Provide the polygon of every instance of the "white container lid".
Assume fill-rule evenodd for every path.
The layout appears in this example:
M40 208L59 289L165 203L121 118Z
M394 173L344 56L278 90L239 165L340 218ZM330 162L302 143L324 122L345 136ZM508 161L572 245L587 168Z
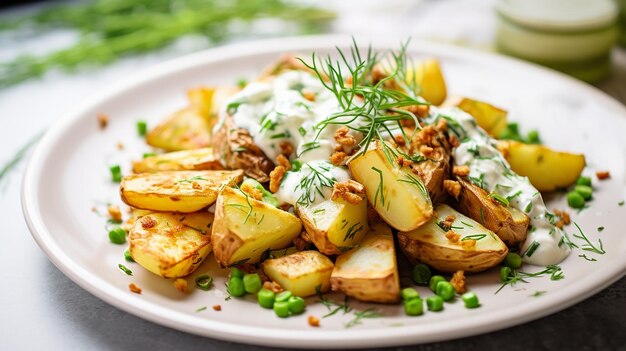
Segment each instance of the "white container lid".
M515 23L539 30L563 32L570 32L591 30L608 26L614 24L619 12L617 5L613 0L498 0L497 9L500 14Z

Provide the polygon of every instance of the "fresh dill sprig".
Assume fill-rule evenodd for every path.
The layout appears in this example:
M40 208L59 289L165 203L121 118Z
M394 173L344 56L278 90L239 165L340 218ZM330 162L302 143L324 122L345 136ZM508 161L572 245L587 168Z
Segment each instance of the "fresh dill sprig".
M308 206L315 202L317 195L324 197L323 190L324 188L328 188L332 189L336 181L334 177L328 175L332 167L331 163L315 165L309 162L305 165L311 171L302 178L296 188L302 189L302 193L297 202L297 204L303 206Z
M585 244L582 245L581 249L587 251L588 251L603 255L607 252L603 249L603 245L601 239L598 239L598 241L599 247L596 247L589 239L584 233L576 222L574 222L574 224L578 230L580 234L573 234L574 237L585 241Z
M376 308L372 307L362 311L354 312L354 318L345 324L345 328L350 328L359 324L362 324L362 320L366 318L374 318L381 317L382 315Z
M5 179L7 179L8 175L24 158L28 152L40 139L44 132L41 132L36 135L19 149L12 158L8 160L6 164L0 169L0 183Z
M549 265L545 267L545 269L537 272L531 273L513 270L500 287L494 294L496 294L501 291L504 287L508 285L513 286L519 282L528 283L527 278L532 278L541 277L546 275L550 275L550 280L560 280L565 277L560 266L558 265Z
M348 295L344 296L344 302L340 304L331 300L329 300L322 294L321 290L321 286L316 286L316 294L319 298L319 302L326 306L329 312L321 318L331 317L330 316L336 315L339 311L343 311L344 315L350 312L353 309L349 306L348 299Z
M386 134L390 139L394 137L392 129L398 130L407 142L408 138L401 123L402 120L412 120L418 129L420 125L415 114L403 108L408 106L427 105L426 101L416 96L418 88L407 79L409 70L406 52L408 41L402 45L399 51L391 52L392 58L390 73L382 79L375 81L375 69L381 62L379 53L374 53L370 45L366 54L362 54L353 37L353 43L348 57L341 49L337 48L339 59L334 59L329 55L323 59L318 59L314 52L310 63L299 59L305 66L312 70L324 87L335 95L340 108L339 112L332 114L315 126L317 130L315 141L319 137L324 129L331 125L339 125L344 126L363 135L362 140L358 144L359 150L350 158L354 158L367 151L368 147L376 140L383 141ZM400 89L387 88L387 83L399 85Z

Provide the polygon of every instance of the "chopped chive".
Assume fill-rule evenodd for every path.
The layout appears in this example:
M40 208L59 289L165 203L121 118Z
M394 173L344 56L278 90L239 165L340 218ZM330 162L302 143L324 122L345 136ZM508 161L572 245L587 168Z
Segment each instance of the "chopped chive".
M532 211L533 204L531 200L527 205L524 210L525 213L530 213L531 209Z
M203 274L196 277L195 281L196 287L197 287L202 290L207 291L210 289L213 283L213 279L210 275L206 274Z
M505 206L509 206L509 200L499 194L495 193L492 193L488 196L495 200L499 202L503 205Z
M118 268L123 272L128 275L131 276L133 275L132 271L122 264L118 264Z
M195 312L201 312L207 309L206 305L205 307L204 305L203 307L201 307L195 310Z
M540 246L540 243L536 241L533 241L527 250L525 254L527 257L531 257L539 246Z
M598 233L599 232L601 232L606 228L604 226L601 226L597 228Z
M486 234L475 234L473 235L469 235L462 238L461 241L469 240L473 240L477 241L482 239L486 237L488 235Z
M304 127L302 127L302 126L298 128L298 130L301 136L305 136L307 133L307 132Z
M122 178L121 167L118 165L112 165L114 166L110 166L110 171L112 179L112 181L117 183L121 182Z
M143 153L143 157L144 159L149 157L153 157L156 156L156 153L152 152L147 152L149 153Z

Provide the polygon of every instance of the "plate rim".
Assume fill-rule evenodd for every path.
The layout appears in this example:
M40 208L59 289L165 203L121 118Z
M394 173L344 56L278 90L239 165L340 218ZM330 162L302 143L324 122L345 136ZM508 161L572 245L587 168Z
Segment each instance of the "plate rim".
M575 287L537 300L531 312L525 311L528 305L520 305L508 310L504 318L499 311L482 314L478 317L464 318L455 321L453 330L439 323L420 327L426 331L414 336L411 332L416 327L411 325L391 328L340 330L291 330L287 333L271 333L281 329L238 325L235 329L230 323L192 316L125 293L97 275L93 275L79 265L62 249L44 223L37 200L37 182L51 145L55 144L66 129L81 119L81 115L90 107L103 102L149 81L197 66L244 55L252 55L275 51L278 47L284 51L326 46L343 45L351 37L344 35L320 35L277 38L237 43L212 48L177 58L152 66L101 90L72 109L51 126L34 149L23 176L21 194L22 209L26 223L35 241L53 264L79 286L109 304L126 312L160 325L202 336L242 343L270 346L308 348L326 348L337 347L352 348L406 345L448 340L499 330L546 316L571 306L599 292L623 277L626 273L626 257L608 269L579 281ZM443 52L456 58L473 60L480 59L536 71L590 94L592 99L626 117L626 107L610 96L594 87L558 72L533 64L500 55L445 44L413 39L411 43L419 51L433 53ZM359 42L367 40L375 47L390 47L400 42L397 37L381 36L356 37Z

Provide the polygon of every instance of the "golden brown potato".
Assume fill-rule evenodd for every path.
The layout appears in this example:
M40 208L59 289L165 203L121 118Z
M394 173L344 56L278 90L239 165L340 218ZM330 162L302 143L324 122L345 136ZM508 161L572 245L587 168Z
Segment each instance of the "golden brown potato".
M393 303L398 302L400 293L400 285L393 238L391 230L385 223L378 223L372 227L372 231L368 233L358 246L338 256L330 279L332 291L341 291L347 295L362 301L385 303Z
M355 180L364 185L369 202L383 220L396 229L406 231L414 229L429 220L433 213L432 205L428 192L419 176L415 174L407 167L400 167L397 162L397 158L393 154L393 147L388 144L378 142L371 145L366 152L350 161L348 165Z
M479 127L485 130L492 137L498 138L507 126L507 111L501 109L485 102L480 101L467 98L463 98L457 107L471 115L476 121Z
M208 255L211 251L210 229L213 221L213 214L203 211L194 213L182 214L167 212L153 212L141 214L134 222L129 232L130 254L134 261L151 272L166 278L176 278L185 276L193 272Z
M305 297L313 295L318 291L323 292L328 292L330 285L330 277L334 266L332 262L329 258L317 251L302 251L274 259L269 259L264 262L262 266L265 273L271 280L278 283L283 289L291 291L295 296Z
M367 199L363 196L361 201L355 204L348 202L342 198L338 198L334 200L327 200L311 207L297 206L297 213L301 220L311 240L320 251L327 255L332 255L339 254L356 245L360 242L362 238L369 230L367 211Z
M508 252L506 245L492 232L475 221L459 213L446 205L441 205L436 208L437 217L433 217L429 222L417 229L409 232L398 232L398 239L400 246L407 257L414 264L421 262L443 272L454 272L461 270L468 272L479 272L498 265L505 257ZM450 216L454 216L454 221L446 221ZM449 230L453 231L452 235L446 236Z
M235 171L173 171L154 173L145 173L123 177L120 187L120 193L122 201L132 207L156 211L195 212L214 203L220 190L226 186L230 186L240 183L243 178L243 173L240 169Z
M461 184L461 190L456 207L458 211L478 222L493 232L509 247L516 247L525 241L529 223L529 219L523 212L511 207L506 207L489 197L489 194L484 190L463 178L457 177L457 181Z
M221 267L225 267L247 263L257 263L265 252L278 249L283 249L291 245L293 240L302 232L302 224L296 216L273 206L254 199L240 190L227 187L221 191L216 203L215 218L212 233L213 251L217 262Z
M254 178L261 183L269 182L269 174L274 168L274 164L256 144L252 137L246 129L236 127L233 122L231 116L225 116L223 124L213 137L213 146L215 153L226 167L230 169L242 169L248 177Z
M219 170L224 169L218 159L214 155L213 148L205 148L188 150L166 153L158 155L146 157L139 161L133 162L133 173L148 173L166 171L191 170Z
M443 130L436 130L432 136L428 133L424 131L414 133L408 151L410 155L421 155L424 159L413 163L412 167L420 174L424 184L430 196L432 202L436 204L446 202L447 194L444 190L443 184L445 180L450 178L450 171L451 145Z
M171 116L160 123L146 135L146 141L149 145L171 151L177 151L191 149L196 149L211 146L211 126L206 118L201 115L195 107L187 107L176 112Z
M566 188L574 183L580 176L586 164L585 155L555 151L545 146L533 144L528 144L512 141L502 141L498 144L500 149L504 150L503 154L510 165L513 171L520 175L528 177L532 185L540 191L552 191Z

